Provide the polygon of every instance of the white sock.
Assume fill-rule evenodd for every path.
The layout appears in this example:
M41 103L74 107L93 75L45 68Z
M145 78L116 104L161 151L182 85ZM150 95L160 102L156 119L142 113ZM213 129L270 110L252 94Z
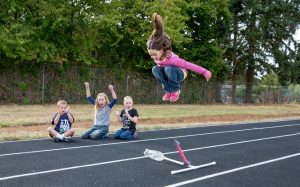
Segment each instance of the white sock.
M57 132L56 138L59 138L57 139L63 140L64 135L62 135L58 133Z

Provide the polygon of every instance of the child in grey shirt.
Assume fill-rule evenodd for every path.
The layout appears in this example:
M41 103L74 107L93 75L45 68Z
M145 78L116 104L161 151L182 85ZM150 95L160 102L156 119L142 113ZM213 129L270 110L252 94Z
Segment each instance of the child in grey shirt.
M95 139L93 140L99 139L103 139L108 137L109 128L110 120L110 115L112 107L114 106L117 100L117 98L116 94L112 85L109 85L109 89L111 93L113 98L111 102L109 102L107 95L104 93L99 93L96 99L96 100L91 96L90 91L89 84L87 81L85 84L86 90L86 94L88 99L91 104L95 105L95 115L93 127L84 132L81 136L81 138L86 139Z

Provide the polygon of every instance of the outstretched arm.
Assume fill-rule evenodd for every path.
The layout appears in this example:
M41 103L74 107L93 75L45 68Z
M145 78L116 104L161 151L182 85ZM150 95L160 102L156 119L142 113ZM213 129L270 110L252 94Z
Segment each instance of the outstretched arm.
M193 71L204 76L208 82L210 80L212 75L210 71L200 66L187 61L183 59L177 58L175 58L174 63L175 66L186 69Z
M84 83L86 90L86 95L89 102L89 103L94 105L96 101L94 100L96 99L92 98L90 91L89 83L87 82Z
M117 99L116 92L115 94L114 87L111 85L109 85L109 89L112 95L113 100L114 99Z
M208 70L200 66L187 61L181 58L174 54L172 54L172 56L170 58L166 58L166 59L159 62L159 65L168 66L166 65L171 65L176 66L176 67L190 70L202 75L206 78L207 81L211 79L212 73Z
M86 90L86 96L89 97L91 96L89 84L90 83L86 82L84 83Z

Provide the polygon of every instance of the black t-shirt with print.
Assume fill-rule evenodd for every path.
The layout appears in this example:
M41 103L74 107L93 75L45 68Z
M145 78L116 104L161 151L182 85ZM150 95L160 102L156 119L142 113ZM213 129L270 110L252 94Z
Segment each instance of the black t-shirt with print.
M127 129L129 130L136 131L136 123L133 122L129 120L125 112L125 109L123 109L120 114L120 116L122 119L123 129ZM132 117L139 116L137 110L134 108L132 108L132 109L128 111L129 115Z

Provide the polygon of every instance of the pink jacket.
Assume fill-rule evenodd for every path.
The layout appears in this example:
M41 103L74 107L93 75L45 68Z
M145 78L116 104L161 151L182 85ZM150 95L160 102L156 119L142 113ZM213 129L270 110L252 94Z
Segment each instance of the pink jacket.
M202 67L187 61L183 59L182 59L172 52L163 60L155 60L155 63L159 66L163 67L168 66L174 66L179 68L186 69L190 70L202 75L206 78L211 74L208 70Z

